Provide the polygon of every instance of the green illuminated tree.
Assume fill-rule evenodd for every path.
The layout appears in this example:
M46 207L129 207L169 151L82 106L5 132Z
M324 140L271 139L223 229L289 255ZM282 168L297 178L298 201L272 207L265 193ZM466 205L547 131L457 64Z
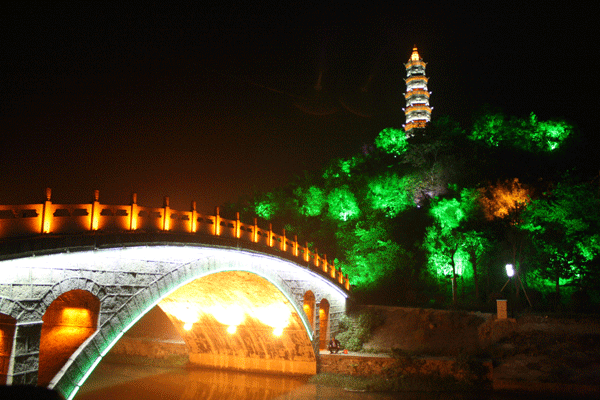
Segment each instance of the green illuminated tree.
M299 212L303 215L310 217L317 216L321 214L327 203L327 200L323 189L316 186L311 186L304 190L297 188L294 191L294 195L297 196L299 205Z
M484 143L490 147L510 147L531 152L551 152L556 150L573 134L573 127L564 121L539 121L534 113L530 114L529 118L509 118L500 111L496 110L486 110L475 122L469 136L470 139Z
M338 231L337 238L345 250L345 258L339 265L349 274L352 285L361 289L368 289L380 285L384 280L389 279L393 273L398 267L401 259L405 253L399 244L395 243L390 236L390 228L383 218L372 217L360 221L346 232Z
M466 244L469 240L474 240L475 233L466 233L460 226L473 215L477 207L477 191L463 188L460 198L442 199L436 199L431 206L430 213L434 220L434 224L427 229L424 245L429 254L428 265L434 276L442 279L447 277L451 278L453 303L457 302L457 275L465 275L470 256Z
M388 128L384 128L379 134L375 140L375 146L386 153L397 156L402 154L406 151L408 144L406 137L406 133L403 129Z
M463 241L462 245L469 256L469 260L473 271L473 281L475 289L475 297L478 301L480 299L479 276L479 267L481 258L487 251L490 245L489 239L481 232L474 230L466 231L462 236Z
M546 279L554 284L556 294L560 296L560 285L573 284L581 287L586 285L586 279L597 274L596 266L600 252L600 200L598 196L597 189L588 184L571 184L561 183L544 197L533 201L527 209L522 213L523 221L520 227L529 233L538 252L540 261L537 265L537 272L541 278Z
M370 205L373 210L378 210L382 211L389 217L395 217L401 212L410 207L415 206L414 193L413 195L415 183L414 178L409 175L400 176L394 173L386 173L386 174L378 176L368 181L367 185L369 190L367 196Z
M273 193L266 193L259 198L254 201L254 211L257 216L266 220L271 220L279 210L279 206L276 201Z
M335 188L328 194L327 199L329 206L329 216L334 219L342 221L346 221L357 218L360 214L360 209L356 198L353 192L349 189L348 185L343 185L343 186Z

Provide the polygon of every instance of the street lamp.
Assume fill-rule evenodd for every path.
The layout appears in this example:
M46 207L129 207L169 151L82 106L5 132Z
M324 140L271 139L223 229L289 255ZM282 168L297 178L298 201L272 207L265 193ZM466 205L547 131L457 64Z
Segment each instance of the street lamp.
M508 279L504 286L502 287L501 292L502 292L515 274L515 270L513 264L508 263L505 267L508 278ZM518 283L519 283L523 291L530 306L531 308L532 306L531 302L524 287L521 279L519 275L517 274L516 278L518 279Z
M506 267L506 272L508 277L511 278L514 274L514 268L512 264L506 264L505 269Z
M508 279L504 286L502 288L500 292L504 292L503 291L507 285L511 280L515 273L513 264L509 264L511 263L507 264L506 263L505 270L506 268L506 273L508 277Z

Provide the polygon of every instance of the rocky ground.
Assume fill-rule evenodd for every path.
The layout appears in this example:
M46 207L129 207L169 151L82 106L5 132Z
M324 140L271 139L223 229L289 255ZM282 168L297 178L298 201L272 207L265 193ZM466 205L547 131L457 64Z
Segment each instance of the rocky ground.
M600 316L555 316L527 314L515 319L499 320L492 314L452 311L369 306L363 309L379 313L385 322L374 331L372 337L363 347L368 352L382 352L397 348L415 355L429 356L472 357L492 359L494 379L500 381L554 383L565 385L589 385L600 387Z
M515 330L492 345L489 349L490 354L496 365L494 370L495 376L518 380L544 382L559 382L584 385L600 385L600 318L596 317L553 317L529 315L514 320Z

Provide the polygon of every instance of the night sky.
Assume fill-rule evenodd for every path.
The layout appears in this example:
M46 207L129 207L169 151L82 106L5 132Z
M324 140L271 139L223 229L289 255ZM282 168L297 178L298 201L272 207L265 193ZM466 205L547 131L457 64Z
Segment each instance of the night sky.
M54 203L91 202L94 189L99 189L101 203L129 204L132 191L138 193L138 205L161 207L164 196L170 196L172 208L187 210L194 199L200 212L212 212L215 206L258 191L270 190L307 171L317 170L332 158L354 155L386 126L400 128L404 122L403 103L405 64L415 43L427 64L434 118L448 114L468 128L473 112L485 103L500 107L509 115L525 116L534 111L540 119L563 118L578 127L587 145L581 158L598 165L597 88L599 41L592 10L566 3L558 8L531 5L507 6L507 2L442 3L419 1L382 9L317 2L294 6L265 2L260 7L240 6L234 2L194 8L155 3L140 9L131 5L20 3L1 7L0 127L2 131L0 204L41 203L46 187L52 187ZM313 89L322 71L322 91ZM366 92L360 90L372 75Z

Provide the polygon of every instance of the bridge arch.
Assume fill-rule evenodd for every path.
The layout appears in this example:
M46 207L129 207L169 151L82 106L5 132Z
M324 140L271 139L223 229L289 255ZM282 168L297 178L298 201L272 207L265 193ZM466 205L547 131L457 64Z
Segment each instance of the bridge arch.
M126 246L21 258L2 261L6 270L17 271L14 278L24 293L36 293L37 299L21 297L0 284L0 293L10 296L0 295L0 311L17 319L15 341L27 338L35 349L36 338L41 336L43 314L62 294L83 289L100 300L97 328L77 349L50 382L49 387L57 389L67 398L71 398L96 366L125 332L139 320L145 313L182 287L209 277L229 276L239 280L248 276L255 285L269 287L288 308L295 310L292 326L301 330L291 342L300 344L302 351L312 348L310 364L316 369L319 332L304 311L305 296L309 292L315 297L315 304L321 304L324 298L330 306L328 324L335 323L345 308L346 292L315 271L283 258L268 254L231 247L169 243L152 243L148 245ZM283 372L294 372L294 359L299 353L288 353L288 362L284 350L283 361L277 361L273 351L261 361L252 365L279 369ZM9 378L28 377L32 372L16 368ZM224 354L212 358L216 366L228 367ZM248 337L264 347L265 339L261 344L257 333ZM16 354L11 356L16 367L20 356ZM216 326L212 319L209 326Z
M48 306L42 318L43 323L40 338L40 350L38 374L38 385L47 386L77 348L96 331L100 307L100 300L87 290L75 289L62 294Z
M311 328L314 333L315 330L315 308L316 304L315 297L314 293L309 290L304 294L303 303L303 309L306 316L309 322Z
M319 318L320 334L318 339L319 341L319 349L323 350L327 348L327 344L329 335L330 325L330 305L329 301L324 297L319 304Z
M4 385L6 384L9 371L13 341L17 320L11 316L1 313L0 314L0 385Z

